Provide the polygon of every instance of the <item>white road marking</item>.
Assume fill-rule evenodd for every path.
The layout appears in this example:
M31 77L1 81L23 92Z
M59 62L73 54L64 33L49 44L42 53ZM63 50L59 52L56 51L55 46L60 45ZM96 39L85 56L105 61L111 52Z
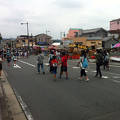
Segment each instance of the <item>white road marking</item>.
M105 70L104 73L113 74L111 75L116 75L120 76L120 74L114 73L112 73L108 71L106 72ZM98 71L91 71L95 73Z
M106 79L110 77L107 76L102 76L102 78Z
M111 74L112 75L116 75L120 76L120 74L108 72L105 72Z
M120 78L120 76L113 76L113 78L118 79L116 78Z
M118 67L119 69L120 66L118 65L119 66L113 65L108 65L114 67Z
M78 69L79 68L80 70L80 67L71 67L74 69Z
M44 63L44 65L48 66L50 64L48 63Z
M29 63L19 60L18 61L20 62L28 65L33 67L37 67L34 65Z
M118 83L120 83L120 81L116 80L113 80L113 82Z
M16 68L22 68L16 64L14 64L13 67Z
M117 67L119 68L120 66L120 64L116 65L111 64L108 66ZM95 64L97 63L92 63L92 62L89 64Z

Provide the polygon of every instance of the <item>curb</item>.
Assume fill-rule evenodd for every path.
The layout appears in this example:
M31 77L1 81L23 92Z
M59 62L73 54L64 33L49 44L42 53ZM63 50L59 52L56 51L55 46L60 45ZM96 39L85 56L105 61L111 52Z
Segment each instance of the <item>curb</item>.
M6 112L4 117L4 115L2 115L2 118L4 118L3 120L8 120L6 119L5 119L6 117L10 119L9 120L28 120L23 110L22 111L22 107L21 107L19 102L18 101L14 92L7 79L4 72L2 72L2 80L1 78L2 82L3 83L1 83L3 87L5 102L6 110L2 112Z

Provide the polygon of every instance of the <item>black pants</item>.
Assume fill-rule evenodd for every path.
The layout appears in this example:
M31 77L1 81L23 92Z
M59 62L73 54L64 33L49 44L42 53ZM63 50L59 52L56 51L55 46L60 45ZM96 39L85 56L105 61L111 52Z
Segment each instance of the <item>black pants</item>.
M99 73L100 77L102 77L101 68L100 70L100 65L98 64L96 64L96 72L97 70L96 75L97 77Z
M81 77L83 76L87 76L86 75L85 69L81 69Z

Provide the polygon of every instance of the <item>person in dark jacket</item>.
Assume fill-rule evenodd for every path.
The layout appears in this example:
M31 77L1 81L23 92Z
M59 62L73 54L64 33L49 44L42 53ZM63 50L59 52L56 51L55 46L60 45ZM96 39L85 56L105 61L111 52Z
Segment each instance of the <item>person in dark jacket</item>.
M97 49L96 53L97 51L96 56L96 73L95 77L97 77L99 74L101 79L102 77L101 68L100 68L103 64L103 60L104 60L101 50Z
M39 74L40 72L40 65L43 73L44 74L45 74L44 67L44 63L43 65L44 60L44 56L40 50L37 58L37 69Z

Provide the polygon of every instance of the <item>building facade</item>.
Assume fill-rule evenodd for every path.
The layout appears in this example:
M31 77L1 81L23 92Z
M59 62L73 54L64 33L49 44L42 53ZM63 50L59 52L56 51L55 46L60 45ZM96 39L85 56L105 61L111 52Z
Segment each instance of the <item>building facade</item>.
M109 49L113 47L116 43L119 43L112 38L114 37L109 36L111 37L107 37L102 40L102 47L105 49Z
M49 44L50 42L51 44L51 41L52 37L46 34L39 34L35 36L35 40L37 43L40 42L45 42Z
M25 47L29 46L30 47L35 45L35 38L33 36L21 35L17 37L16 41L16 45L17 49L19 47Z
M103 38L108 36L108 31L102 28L89 29L87 30L77 29L73 28L75 29L71 29L68 31L67 38L68 39L79 37L102 37Z
M119 30L120 30L120 19L117 19L110 21L110 31Z
M75 44L81 46L85 46L91 48L95 48L93 49L97 48L101 48L102 46L102 37L76 37L78 38L73 38L74 45Z
M70 29L68 32L67 37L67 38L71 39L69 38L79 37L79 35L82 30L83 29L71 28Z

